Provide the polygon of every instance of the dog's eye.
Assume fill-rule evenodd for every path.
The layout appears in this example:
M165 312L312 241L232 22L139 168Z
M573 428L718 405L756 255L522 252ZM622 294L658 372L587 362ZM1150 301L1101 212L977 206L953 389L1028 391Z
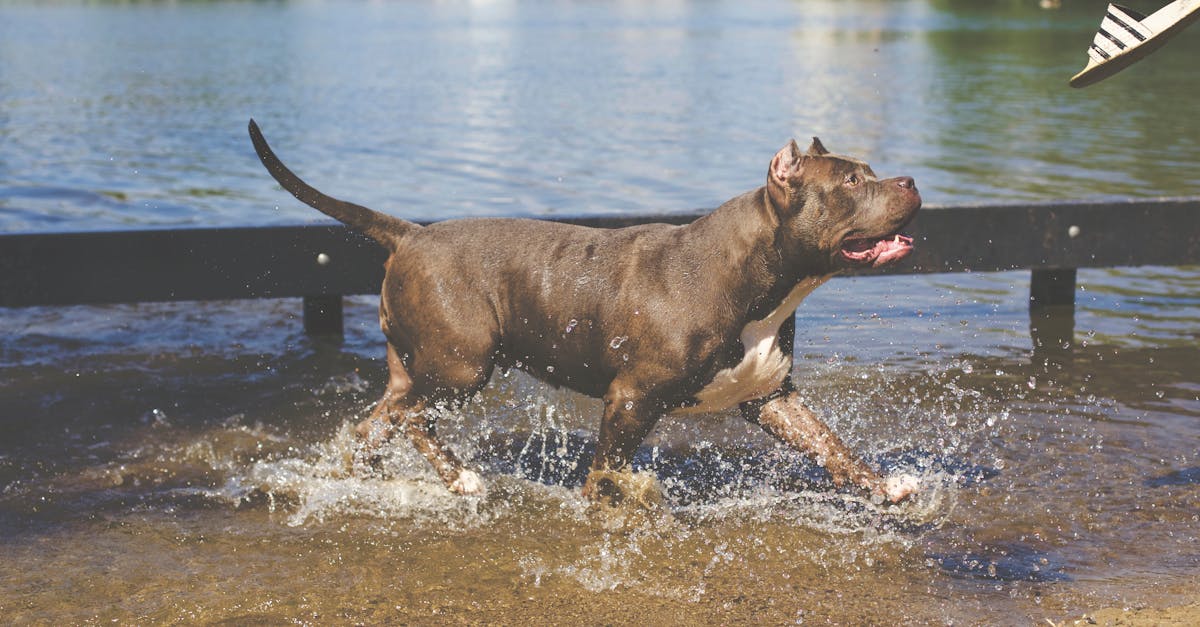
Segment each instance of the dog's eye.
M846 185L851 187L856 186L860 183L860 177L856 174L852 173L847 175L844 181Z

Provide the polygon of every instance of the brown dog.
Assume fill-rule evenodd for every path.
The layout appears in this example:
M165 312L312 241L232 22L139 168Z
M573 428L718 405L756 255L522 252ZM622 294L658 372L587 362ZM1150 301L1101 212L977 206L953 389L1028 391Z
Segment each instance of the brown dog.
M898 233L918 211L921 200L912 177L878 180L866 162L829 153L815 137L806 154L792 141L771 160L766 185L730 200L710 214L682 227L659 224L617 229L596 229L528 219L471 219L440 222L425 227L327 196L305 183L279 162L252 119L248 128L258 156L276 181L300 200L378 241L390 251L381 295L380 324L386 337L390 376L385 395L357 431L373 449L401 428L453 492L477 493L483 482L439 443L430 409L436 402L462 402L486 385L495 367L522 369L541 380L604 400L597 450L584 491L591 497L620 498L609 475L627 467L636 449L663 414L713 412L739 406L746 418L827 468L837 485L849 482L896 502L916 490L916 480L907 476L884 479L863 463L797 398L790 381L794 311L802 299L843 268L887 265L909 254L912 240Z

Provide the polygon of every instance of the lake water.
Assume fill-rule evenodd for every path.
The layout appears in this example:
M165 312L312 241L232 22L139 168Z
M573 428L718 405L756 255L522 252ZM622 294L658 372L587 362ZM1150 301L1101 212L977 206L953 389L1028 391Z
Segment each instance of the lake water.
M518 377L498 377L474 407L442 418L455 448L481 470L490 489L484 498L451 498L402 444L388 456L389 480L346 475L347 429L382 392L385 369L373 298L348 298L346 341L335 345L304 337L295 300L0 310L0 616L13 623L161 622L300 623L486 622L627 623L1037 623L1105 606L1169 605L1197 600L1200 575L1200 272L1195 268L1081 270L1072 350L1033 353L1030 337L1024 272L836 279L799 309L796 380L819 413L874 464L922 473L929 489L905 506L885 509L831 487L820 471L731 416L664 420L638 458L665 490L666 511L597 513L580 500L576 483L594 442L598 403ZM0 232L301 223L323 219L275 187L252 154L244 127L253 115L286 162L329 193L413 219L506 215L553 216L692 211L762 184L770 156L789 139L818 135L832 150L864 157L882 176L913 175L928 205L1200 194L1198 30L1188 31L1150 58L1096 87L1072 91L1065 81L1081 67L1104 3L1041 11L1035 2L843 2L793 2L15 3L0 4Z

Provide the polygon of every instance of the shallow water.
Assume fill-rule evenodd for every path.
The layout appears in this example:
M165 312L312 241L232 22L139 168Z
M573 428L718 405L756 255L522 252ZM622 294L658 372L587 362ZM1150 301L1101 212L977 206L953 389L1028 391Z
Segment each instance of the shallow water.
M382 390L383 370L370 297L351 300L347 342L341 348L303 338L292 300L186 306L156 305L21 310L4 316L0 400L6 408L0 469L0 520L4 614L19 622L107 620L237 622L512 621L551 616L577 622L699 621L1000 622L1058 619L1097 606L1176 602L1194 598L1198 517L1195 424L1200 409L1196 338L1165 334L1159 321L1109 315L1152 298L1172 309L1173 324L1196 328L1200 299L1190 295L1105 294L1136 281L1173 282L1182 272L1143 270L1133 280L1119 272L1085 271L1074 351L1033 355L1018 274L874 278L835 280L802 305L796 379L813 404L852 445L881 467L920 473L927 489L911 503L889 508L832 487L819 468L776 445L734 416L664 420L638 456L638 468L656 475L666 498L663 508L590 511L576 490L593 441L598 403L514 376L497 378L475 405L441 418L453 446L485 475L485 498L451 497L413 452L398 444L385 462L386 476L366 477L345 472L353 448L347 430ZM864 293L882 299L882 308L856 309Z
M798 310L796 381L817 411L873 465L920 474L927 489L910 503L888 508L832 486L822 471L733 416L664 419L635 463L663 492L663 504L609 511L589 509L577 490L595 438L598 402L513 376L496 378L475 405L442 416L443 431L489 485L483 498L452 498L411 450L396 444L378 477L348 474L349 428L381 394L385 368L372 297L349 298L345 343L313 341L302 334L299 302L285 300L0 310L0 613L9 623L344 623L553 621L563 623L1035 623L1102 606L1163 605L1196 600L1200 519L1200 275L1194 267L1080 271L1073 347L1034 347L1029 332L1027 273L839 278L814 293ZM317 218L266 180L243 135L252 114L290 164L331 192L411 217L683 211L713 205L761 181L767 160L787 137L817 134L832 148L868 158L882 175L911 173L932 203L1195 195L1199 128L1189 106L1197 39L1190 31L1129 73L1080 93L1064 83L1083 63L1099 5L1049 13L1013 3L857 2L618 4L536 3L2 5L0 16L0 230L12 231L299 222Z

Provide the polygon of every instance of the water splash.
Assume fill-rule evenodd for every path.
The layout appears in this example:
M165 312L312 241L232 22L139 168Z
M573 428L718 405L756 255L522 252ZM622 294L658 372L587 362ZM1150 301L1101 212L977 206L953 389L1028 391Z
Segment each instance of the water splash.
M324 524L327 520L362 516L386 519L411 519L420 524L432 522L457 528L477 526L487 522L487 513L479 507L483 497L462 497L451 493L415 450L406 446L391 446L386 448L377 470L371 471L355 464L354 457L359 445L353 433L352 422L346 422L331 440L311 446L303 455L255 462L243 475L232 476L226 488L231 494L240 494L244 500L259 494L267 500L272 511L287 510L287 525Z

